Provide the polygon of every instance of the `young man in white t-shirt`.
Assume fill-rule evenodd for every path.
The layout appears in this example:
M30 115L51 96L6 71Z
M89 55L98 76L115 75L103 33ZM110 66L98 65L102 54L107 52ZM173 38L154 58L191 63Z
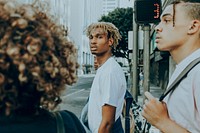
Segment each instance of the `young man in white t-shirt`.
M148 92L145 93L147 99L144 105L143 115L148 121L162 132L165 133L186 133L190 132L195 133L200 133L200 64L197 64L180 83L176 87L174 91L173 91L164 98L163 102L160 102L156 99ZM159 50L164 51L169 51L173 59L177 63L176 68L171 78L170 78L168 86L173 82L189 63L196 59L200 56L200 3L196 2L192 2L192 0L188 2L181 0L183 1L177 1L173 3L166 7L161 16L161 22L155 28L157 33L155 41Z
M124 101L124 97L126 90L126 83L125 76L122 69L112 56L112 49L117 47L118 41L121 37L118 30L112 23L104 22L98 22L90 25L87 29L87 36L89 37L91 54L94 54L99 66L96 73L91 89L88 105L88 121L89 127L92 133L123 133L123 130L121 122L120 117L122 110Z

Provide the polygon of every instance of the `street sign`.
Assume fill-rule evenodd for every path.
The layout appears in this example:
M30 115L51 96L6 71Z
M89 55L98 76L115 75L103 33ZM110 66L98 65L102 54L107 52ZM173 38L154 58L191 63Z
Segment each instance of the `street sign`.
M160 21L160 18L159 18L161 14L161 7L162 5L161 0L136 0L134 4L135 12L135 19L136 23L141 24L143 24L156 23Z

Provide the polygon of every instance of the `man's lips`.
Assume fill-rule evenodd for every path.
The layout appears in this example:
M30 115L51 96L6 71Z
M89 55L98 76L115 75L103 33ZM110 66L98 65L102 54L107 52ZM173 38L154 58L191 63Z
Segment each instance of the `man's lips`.
M97 48L95 47L90 47L90 51L93 53L95 53L97 50Z
M161 37L162 36L156 35L156 39L160 39Z
M96 49L96 47L91 47L91 49L90 47L91 51L95 51Z
M158 42L161 38L160 36L156 36L155 41L157 44Z

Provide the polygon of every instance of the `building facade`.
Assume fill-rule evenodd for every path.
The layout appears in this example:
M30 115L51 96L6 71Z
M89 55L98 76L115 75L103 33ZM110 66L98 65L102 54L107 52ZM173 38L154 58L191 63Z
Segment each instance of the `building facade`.
M43 7L54 16L54 19L68 29L69 37L70 40L75 43L78 50L78 62L80 65L80 67L78 71L78 74L83 74L92 72L91 71L91 66L93 66L94 59L93 56L90 51L89 45L89 41L85 34L85 30L88 25L94 22L96 22L100 19L102 15L105 15L109 13L107 12L113 11L115 8L120 7L125 7L132 6L133 4L132 0L39 0L41 1L35 0L18 0L18 2L23 3L31 3L42 4Z
M78 61L80 65L78 72L78 74L84 74L92 72L90 67L93 66L94 58L90 51L89 45L89 41L85 34L85 30L88 25L94 22L96 22L100 19L102 15L107 15L111 11L118 7L133 7L134 0L40 0L40 2L50 13L54 15L56 20L65 27L68 28L69 34L69 39L75 43L78 50ZM155 33L153 29L151 32L151 52L150 59L151 57L150 76L151 82L163 88L165 88L169 78L174 68L174 64L170 57L167 53L158 51L154 41L155 37ZM38 0L17 0L18 2L27 3L32 3ZM143 52L140 48L139 57L140 62L143 62ZM163 0L163 9L164 9L171 0ZM138 32L141 33L139 41L143 40L142 36L143 32L140 28ZM123 62L123 59L119 59L119 62ZM152 24L152 30L154 27Z

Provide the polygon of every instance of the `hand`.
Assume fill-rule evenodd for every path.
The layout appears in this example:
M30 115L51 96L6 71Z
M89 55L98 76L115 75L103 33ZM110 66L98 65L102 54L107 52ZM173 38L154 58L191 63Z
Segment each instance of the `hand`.
M149 92L145 92L145 95L147 98L143 107L142 115L147 119L147 121L160 130L161 132L166 133L189 133L189 131L183 127L182 127L174 121L169 118L168 112L166 104L167 103L161 102L157 99L152 96Z
M166 121L164 120L169 120L169 117L166 105L164 102L161 102L150 94L149 92L145 92L145 95L147 99L145 100L145 104L143 105L143 109L142 114L147 120L150 123L156 127L160 127L162 123Z

